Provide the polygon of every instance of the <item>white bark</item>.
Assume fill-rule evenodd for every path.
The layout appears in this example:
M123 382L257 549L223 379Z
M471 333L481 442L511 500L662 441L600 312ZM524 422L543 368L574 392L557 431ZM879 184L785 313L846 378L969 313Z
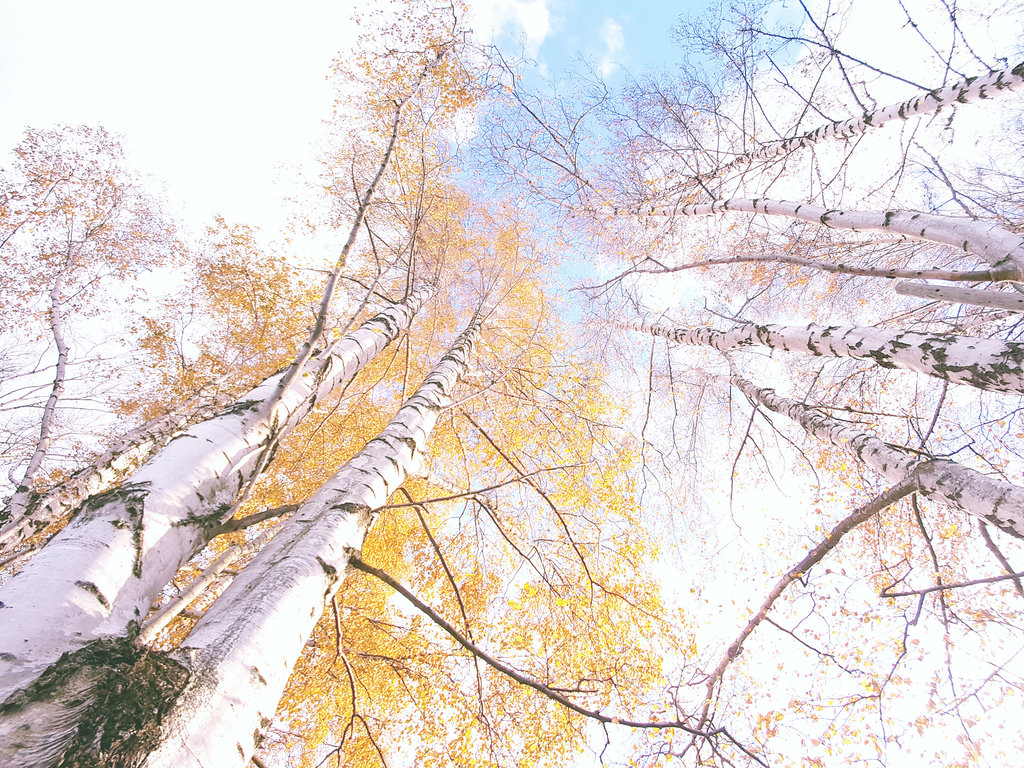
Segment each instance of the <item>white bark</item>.
M741 155L717 171L716 176L733 168L776 157L832 138L847 139L862 134L896 120L906 120L915 116L933 114L938 112L947 105L968 103L993 97L1004 91L1011 91L1024 87L1024 62L1015 66L965 79L944 87L939 87L900 103L891 105L867 112L863 116L826 124L814 130L789 139L769 143L754 151Z
M483 313L479 310L472 322L382 433L372 440L285 523L283 530L266 546L205 614L174 655L191 670L191 680L165 721L163 742L144 765L149 767L186 768L244 766L271 721L291 670L330 596L337 590L346 569L350 553L359 550L377 511L408 476L420 466L428 437L468 364Z
M1024 489L991 477L950 461L925 459L890 445L850 424L835 420L798 401L778 396L772 390L759 388L738 376L732 376L729 381L753 401L773 411L784 415L799 423L808 434L848 451L862 463L872 468L894 484L916 476L918 491L932 500L955 507L986 521L1015 537L1024 538Z
M216 406L203 406L187 414L177 411L159 416L121 436L91 464L42 494L29 500L21 516L15 517L9 508L0 511L0 520L6 521L0 531L0 553L5 555L14 549L19 543L53 522L61 519L83 503L90 496L109 489L154 452L165 445L175 434L190 424L212 416L220 409Z
M679 344L693 346L710 346L723 351L750 346L761 346L816 355L870 360L885 368L900 368L990 391L1024 394L1024 344L972 337L908 331L891 331L873 328L808 325L794 326L743 324L727 330L672 328L640 322L629 327L669 339Z
M181 433L116 490L91 498L70 522L23 569L0 588L0 702L38 676L58 658L100 636L124 636L132 625L141 621L172 575L205 544L231 511L235 497L253 481L280 440L292 430L320 400L354 375L405 328L432 288L420 288L404 304L392 306L309 361L284 398L278 398L281 374L273 375L222 413ZM261 407L268 398L277 398L277 404L264 416Z
M66 373L69 351L64 335L63 308L63 290L64 280L73 263L73 254L69 252L65 264L57 274L49 294L50 303L49 322L57 353L53 386L44 407L40 425L40 433L33 451L22 477L7 504L7 511L12 519L24 515L29 503L33 484L50 444L51 433L58 403L65 389ZM69 251L73 246L69 244Z
M280 531L278 527L270 527L258 536L246 543L229 547L193 580L174 600L170 601L145 622L137 639L140 644L150 644L172 620L183 612L232 565L242 557L256 552Z
M389 165L392 154L398 141L403 111L420 90L432 72L440 65L450 49L446 47L438 51L434 59L425 66L410 90L401 100L396 101L392 122L392 130L375 175L368 187L363 192L350 231L324 289L314 325L309 337L303 344L293 364L285 373L280 382L278 396L267 401L265 408L272 407L277 398L283 397L301 373L315 346L322 342L327 326L327 321L339 277L358 235L377 188Z
M925 269L866 267L844 262L836 263L781 254L764 255L750 255L714 258L667 267L649 268L631 268L623 274L665 274L724 265L755 263L783 264L836 274L891 279L924 279L960 282L999 282L1013 279L1017 270L995 268L969 271L932 268ZM901 292L897 285L897 293Z
M621 215L698 217L737 212L786 217L823 225L830 228L862 232L877 232L913 240L943 244L971 253L997 268L1011 270L1014 276L1003 279L1021 280L1024 275L1024 238L991 222L955 218L950 216L900 211L854 211L832 210L810 204L760 198L734 198L701 205L671 207L651 206L634 209L610 208L611 215Z
M998 291L962 288L953 286L939 286L916 283L900 283L895 286L896 294L927 299L933 299L942 301L1009 310L1015 312L1024 312L1024 295Z

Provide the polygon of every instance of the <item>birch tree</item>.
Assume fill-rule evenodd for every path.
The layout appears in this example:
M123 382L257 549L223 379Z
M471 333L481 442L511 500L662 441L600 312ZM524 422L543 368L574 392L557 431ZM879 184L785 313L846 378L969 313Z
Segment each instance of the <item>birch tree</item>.
M703 345L723 351L753 346L761 346L787 351L796 351L817 356L840 357L868 360L884 368L900 368L986 390L1013 393L1024 393L1024 383L1020 379L1024 350L1019 344L986 339L922 333L911 331L888 331L870 328L826 327L811 324L805 327L746 324L723 331L704 328L669 328L658 324L638 323L634 327L638 330L669 339L680 345L694 346Z
M218 414L179 435L118 488L90 499L72 520L26 566L2 586L4 609L23 618L4 623L4 655L3 698L28 684L61 656L95 637L123 636L142 619L172 575L211 539L268 464L280 440L289 434L321 399L352 380L356 373L403 330L432 290L428 285L413 285L407 296L345 336L330 338L334 289L380 182L390 166L406 108L442 61L447 49L443 41L414 55L419 67L403 69L397 98L383 104L386 141L366 187L360 191L354 218L323 295L309 336L291 365L267 379Z
M432 428L467 365L484 313L478 312L462 336L385 430L339 470L333 479L291 518L282 530L191 633L174 661L144 664L163 678L142 683L159 689L168 708L132 713L138 734L149 736L160 726L173 735L172 740L157 745L153 756L131 755L132 745L107 725L99 722L89 730L101 736L101 743L75 743L78 726L68 734L42 727L31 689L26 690L26 706L18 707L7 701L6 759L13 764L46 763L62 755L64 760L131 763L180 765L184 755L190 755L195 765L232 763L249 757L255 745L253 738L271 717L296 658L347 563L350 552L358 550L376 512L416 465ZM86 646L50 672L61 688L56 701L78 700L83 694L80 677L105 674L91 659L96 653ZM113 702L99 700L87 705L100 712L113 713ZM31 741L15 735L29 731ZM48 687L51 681L43 678L38 685ZM171 694L168 684L180 689Z
M863 48L869 12L805 4L794 10L800 21L758 3L682 23L679 41L694 53L677 72L628 83L623 98L607 106L608 126L623 143L602 156L599 141L571 157L603 157L587 166L568 163L569 156L534 123L534 133L520 136L537 163L548 161L545 204L559 204L571 225L597 235L589 244L603 278L584 277L596 321L643 328L692 349L671 348L659 365L655 340L622 354L651 391L641 406L646 441L645 477L668 486L672 473L702 472L729 489L721 526L757 540L750 560L771 559L765 554L775 533L753 520L772 511L757 504L762 486L781 486L801 467L807 485L818 489L806 512L816 523L792 544L786 567L766 572L768 598L738 612L716 655L695 665L692 697L675 688L676 708L731 723L733 711L770 699L764 654L799 643L835 675L865 675L861 659L837 638L855 630L825 605L833 597L819 586L839 581L837 565L817 565L837 543L819 534L856 519L871 526L871 533L853 532L858 554L896 581L902 562L910 573L927 563L935 589L909 607L907 624L893 642L906 653L908 639L934 607L932 629L942 636L956 616L984 625L954 595L974 574L1003 581L1007 596L1018 571L1004 552L1020 532L1009 520L1020 508L1016 460L1000 460L1020 450L1016 430L997 438L978 418L1016 425L1019 398L980 395L937 381L887 376L879 368L901 367L947 378L927 363L929 333L948 333L946 350L970 367L952 348L968 333L993 346L995 365L1016 340L1015 316L992 310L1015 307L1020 274L1011 255L1018 248L1019 216L984 208L969 182L971 163L993 163L1020 184L1020 166L995 132L980 152L955 141L953 126L972 110L1010 125L1021 108L1015 85L990 102L964 100L937 120L926 115L949 95L973 81L1017 77L1014 45L975 47L968 30L904 4L908 33L922 43L902 68L884 63L890 50ZM813 450L776 415L787 413L808 429L811 411L764 389L745 384L754 408L734 425L737 405L705 377L722 362L698 347L726 350L744 380L780 380L823 401L815 434L830 446ZM777 678L792 693L759 718L755 731L782 742L823 710L848 714L874 705L855 698L830 697L824 672L809 697ZM925 488L913 480L914 496L888 510L861 504L863 492L885 499L874 472L906 494L908 473L942 471L948 459L1002 489L974 506L972 492L939 492L932 476ZM905 657L895 655L889 672L866 698L878 702L877 752L862 721L845 731L862 756L883 755L892 711L885 701ZM698 469L681 458L690 454L678 430L730 423L731 454L718 452L714 438L703 437L707 457ZM787 753L789 761L826 765L841 749L828 728ZM961 714L953 639L947 646L945 712ZM974 523L941 508L973 506L976 518L997 509L1006 536L998 540L985 538L992 519ZM892 290L891 279L1000 283L984 290L946 289L935 284ZM737 658L750 627L773 616L760 656ZM679 760L705 758L694 741L647 754L673 754ZM880 453L866 463L846 455L868 440ZM788 609L772 608L787 585L803 580ZM973 305L907 303L900 295L931 296ZM842 512L821 520L815 516L838 496L847 500ZM993 596L993 611L1005 618L1017 615L1012 603ZM890 559L880 550L902 535L905 549ZM936 28L956 40L948 49L934 46ZM972 233L1006 239L991 252ZM709 312L722 318L721 331L704 328ZM717 688L726 666L745 670ZM1019 636L1000 646L1009 657L1021 646ZM573 120L559 121L550 129L564 138ZM1021 365L1006 356L1006 373L1016 377ZM679 306L664 298L674 278ZM870 365L840 364L834 357L861 359ZM885 423L877 438L864 424ZM883 626L883 613L865 610Z
M87 353L73 348L72 333L89 317L104 313L97 300L101 286L116 281L137 292L137 279L147 271L172 264L176 242L173 228L160 214L159 203L141 191L142 180L128 169L118 140L101 129L64 126L49 130L28 130L0 177L0 246L4 265L3 310L0 316L0 334L28 336L44 329L52 350L44 355L45 364L21 370L4 380L0 398L13 426L21 422L20 413L35 413L32 391L44 389L39 379L50 374L48 391L38 409L34 440L7 472L13 490L0 513L0 527L26 515L34 493L44 487L47 473L60 470L60 463L51 459L51 446L63 444L60 424L66 408L65 395L70 385L75 403L90 394L85 384L76 382L69 366L85 362ZM21 350L11 349L12 362L29 357Z

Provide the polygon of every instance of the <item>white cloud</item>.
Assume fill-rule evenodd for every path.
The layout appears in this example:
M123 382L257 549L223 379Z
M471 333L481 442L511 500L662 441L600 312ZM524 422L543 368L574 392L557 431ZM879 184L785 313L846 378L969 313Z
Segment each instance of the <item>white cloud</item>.
M524 38L527 54L534 57L538 54L540 48L552 31L551 17L548 0L474 0L472 4L473 24L474 30L481 39L490 40L503 32Z
M609 77L620 65L617 54L624 50L625 44L622 26L609 16L605 20L600 33L604 48L604 52L600 60L599 67L600 74L605 78Z

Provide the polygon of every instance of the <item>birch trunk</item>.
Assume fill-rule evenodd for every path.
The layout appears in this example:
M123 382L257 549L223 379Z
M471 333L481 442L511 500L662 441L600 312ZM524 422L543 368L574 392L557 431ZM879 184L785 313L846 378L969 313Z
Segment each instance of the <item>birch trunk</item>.
M113 707L95 695L107 691L100 681L110 673L105 662L94 654L76 662L77 679L67 672L47 691L57 689L56 702L32 691L12 698L0 710L0 764L11 767L110 764L110 749L130 752L118 765L224 768L246 765L264 730L270 725L285 683L328 598L338 587L351 553L359 550L375 515L410 472L417 470L430 433L465 369L484 314L482 310L387 427L300 508L203 616L181 646L171 654L117 649L116 660L138 672L139 681L128 675L143 691L126 697L134 711ZM132 746L108 744L94 733L106 733L126 720L132 724Z
M906 120L919 115L935 114L947 105L964 104L993 97L1004 91L1011 91L1024 87L1024 61L1015 66L958 81L948 86L936 88L905 101L867 112L861 117L828 123L814 130L789 139L769 143L759 149L739 156L713 174L719 175L735 168L776 157L832 138L847 139L862 134L896 120ZM704 174L701 178L708 178L711 174Z
M900 295L994 308L1003 309L1015 312L1024 312L1024 295L998 291L962 288L951 286L940 286L916 283L900 283L895 286L896 293Z
M164 722L162 742L144 764L148 767L188 768L244 766L272 719L290 673L326 602L339 586L351 552L358 552L378 510L411 472L418 471L429 435L465 370L484 314L481 310L387 427L300 508L279 533L209 609L174 655L190 672L190 681Z
M137 639L138 643L147 645L153 642L162 630L191 605L208 588L221 578L224 573L239 559L256 552L279 532L279 527L273 527L263 531L260 535L244 544L231 546L202 572L172 601L159 610L145 622Z
M849 424L835 420L797 401L776 395L772 390L759 388L738 376L732 376L729 381L754 402L798 422L808 434L848 451L862 463L872 468L893 483L899 483L914 475L916 479L917 492L935 501L955 507L996 526L1012 536L1024 539L1024 489L947 460L927 460L888 444L876 437Z
M668 267L650 268L632 268L624 274L665 274L724 265L755 263L782 264L816 270L834 274L891 279L924 279L957 282L999 282L1013 279L1016 273L1015 269L947 270L937 268L913 269L865 267L843 262L835 263L780 254L767 255L751 255L715 258ZM896 293L901 293L899 285Z
M202 406L186 414L178 411L159 416L121 436L91 464L49 490L29 499L21 516L15 516L9 506L0 512L0 520L6 521L0 531L0 555L5 555L20 543L52 523L65 517L92 495L107 490L164 445L177 433L189 425L210 417L228 403L221 403L219 408L215 405Z
M8 502L6 511L12 518L24 515L31 498L32 486L41 466L50 444L50 435L56 413L57 405L64 392L69 351L65 338L63 314L63 299L62 295L65 278L74 262L73 245L69 243L69 251L64 265L55 278L49 294L50 305L49 314L49 323L57 354L53 384L42 414L39 436L22 477Z
M945 216L905 211L853 211L833 210L810 204L760 198L735 198L706 204L674 207L648 206L636 209L610 208L611 215L671 216L692 217L720 215L731 211L785 217L823 225L829 228L863 232L878 232L914 240L948 245L979 257L993 266L1006 271L1004 279L1021 280L1024 275L1024 238L993 223Z
M640 322L629 327L691 346L710 346L723 351L750 346L761 346L816 355L870 360L885 368L900 368L990 391L1024 394L1024 344L972 337L904 331L890 331L873 328L820 326L812 324L804 327L772 325L742 324L724 332L705 328L691 329L676 329Z
M206 544L227 517L238 494L253 482L277 446L320 400L355 374L404 329L433 288L420 288L405 303L391 307L310 360L282 398L280 392L281 373L272 376L227 409L179 435L118 488L88 500L71 522L0 589L0 703L35 680L64 653L75 651L99 636L122 637L144 618L151 604L178 569ZM266 400L275 399L274 407L264 412Z

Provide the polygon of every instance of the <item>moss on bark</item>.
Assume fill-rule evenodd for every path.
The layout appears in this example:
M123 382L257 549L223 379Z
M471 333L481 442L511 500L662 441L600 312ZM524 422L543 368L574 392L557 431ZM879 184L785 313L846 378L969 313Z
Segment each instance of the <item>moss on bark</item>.
M138 646L127 637L95 640L75 652L66 653L30 686L13 694L0 705L0 721L6 721L7 743L2 751L11 766L59 766L63 768L136 768L160 741L160 723L179 697L190 677L189 669L166 654Z

